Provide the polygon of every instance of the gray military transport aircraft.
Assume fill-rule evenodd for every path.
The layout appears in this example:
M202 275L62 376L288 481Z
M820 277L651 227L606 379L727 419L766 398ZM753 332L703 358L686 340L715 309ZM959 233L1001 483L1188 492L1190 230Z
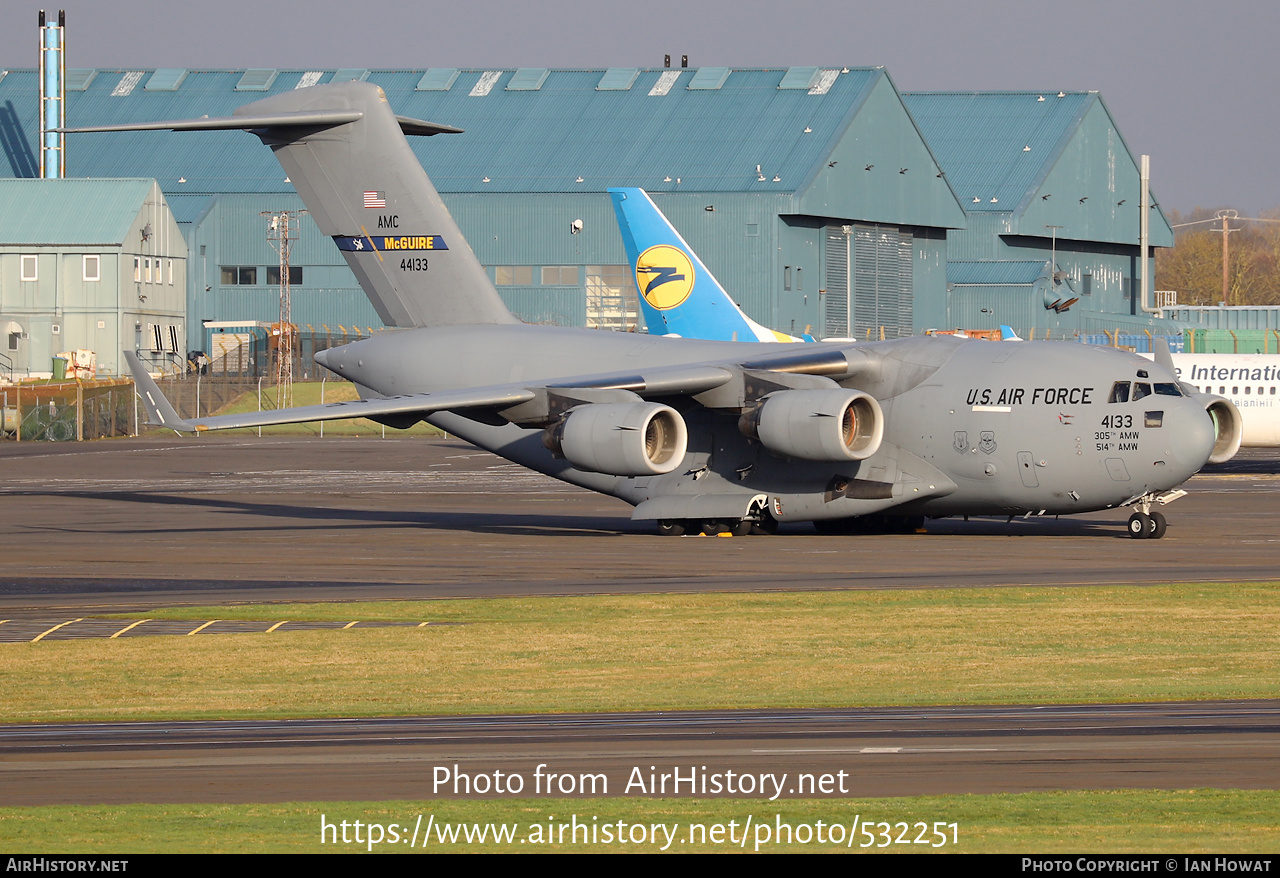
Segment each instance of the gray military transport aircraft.
M636 520L656 521L661 533L772 533L781 522L811 521L823 532L918 528L925 516L1066 514L1133 506L1128 530L1137 538L1163 536L1166 519L1152 508L1184 494L1176 488L1208 462L1229 459L1239 445L1239 416L1229 401L1180 386L1166 362L1153 363L1130 354L1066 343L1000 344L943 337L906 338L881 342L766 346L520 324L508 311L404 138L457 132L457 128L396 116L379 86L355 82L292 91L242 106L230 117L71 129L75 131L247 129L273 150L323 234L331 235L390 331L317 354L316 361L358 385L361 400L242 415L181 419L134 354L125 352L152 423L183 432L360 417L403 428L422 420L538 472L632 503Z

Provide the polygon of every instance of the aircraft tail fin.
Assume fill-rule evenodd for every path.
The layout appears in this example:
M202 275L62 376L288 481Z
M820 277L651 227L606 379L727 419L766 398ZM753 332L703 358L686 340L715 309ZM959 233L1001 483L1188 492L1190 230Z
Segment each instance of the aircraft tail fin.
M640 295L640 303L650 334L716 340L794 342L802 340L761 326L745 315L642 188L609 188L616 216Z
M1003 341L1021 341L1023 340L1009 325L1000 324L1001 340Z
M230 117L73 129L67 131L172 130L246 130L258 136L276 156L320 230L335 241L384 323L392 327L515 323L406 140L405 134L456 133L459 129L394 115L381 88L362 81L293 90L242 106Z

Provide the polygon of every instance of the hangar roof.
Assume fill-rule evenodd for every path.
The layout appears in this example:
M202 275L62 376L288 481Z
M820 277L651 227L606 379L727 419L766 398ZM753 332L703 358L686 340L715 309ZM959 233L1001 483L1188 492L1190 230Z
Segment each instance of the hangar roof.
M1139 179L1138 164L1097 92L904 93L903 100L951 184L966 213L1009 213L1008 234L1047 237L1046 229L1056 225L1059 238L1137 244L1138 230ZM1151 243L1155 246L1173 246L1172 230L1153 196Z
M460 127L474 135L410 139L441 192L600 192L612 185L640 185L652 191L793 192L821 164L869 92L884 75L880 68L810 68L783 69L439 70L419 71L68 71L67 119L70 126L228 115L238 106L270 94L339 79L366 79L383 87L397 113ZM271 192L292 190L268 151L252 147L242 133L131 132L68 137L67 176L155 176L167 192ZM31 176L38 123L36 71L17 69L0 81L0 108L9 108L2 140L8 163L0 163L0 173Z
M151 179L0 179L0 240L4 245L33 246L119 245L124 242L153 185Z
M934 153L942 164L965 211L1014 211L1061 152L1095 95L1077 92L1070 93L988 92L980 93L905 93L903 98Z

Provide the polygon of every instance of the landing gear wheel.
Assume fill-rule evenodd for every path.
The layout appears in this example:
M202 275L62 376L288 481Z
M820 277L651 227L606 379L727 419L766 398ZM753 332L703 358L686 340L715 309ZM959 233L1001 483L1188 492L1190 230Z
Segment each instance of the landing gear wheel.
M1165 535L1167 527L1167 522L1164 516L1159 511L1154 511L1150 514L1151 528L1148 537L1151 539L1160 539Z
M664 520L658 522L657 529L659 535L666 536L682 536L686 531L684 522L676 520Z
M1136 539L1143 539L1147 538L1153 534L1155 526L1150 516L1140 512L1135 512L1128 520L1127 528L1130 536Z
M766 511L761 514L760 520L754 522L750 531L752 535L776 535L779 528L779 522L771 515Z
M723 532L727 532L729 529L724 522L718 521L708 521L701 524L701 530L704 535L711 536L715 536Z
M731 528L731 532L735 537L740 536L747 536L752 532L754 523L749 519L742 519L734 524Z

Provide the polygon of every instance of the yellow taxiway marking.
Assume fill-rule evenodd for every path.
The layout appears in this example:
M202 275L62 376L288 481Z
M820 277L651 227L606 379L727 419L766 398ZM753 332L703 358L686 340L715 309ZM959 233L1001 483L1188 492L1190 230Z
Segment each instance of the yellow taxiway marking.
M358 624L358 619L357 621L353 621L344 626L342 630L346 630L351 628Z
M269 627L265 633L271 633L275 631L284 624L286 624L287 620L283 620Z
M117 632L111 635L109 639L114 639L119 637L123 634L144 623L151 620L147 619L142 619L134 622Z
M71 620L58 624L36 636L31 642L33 643L39 641L48 635L67 625L84 620L81 618Z
M211 620L202 624L188 633L187 636L194 635L205 629L219 620Z

